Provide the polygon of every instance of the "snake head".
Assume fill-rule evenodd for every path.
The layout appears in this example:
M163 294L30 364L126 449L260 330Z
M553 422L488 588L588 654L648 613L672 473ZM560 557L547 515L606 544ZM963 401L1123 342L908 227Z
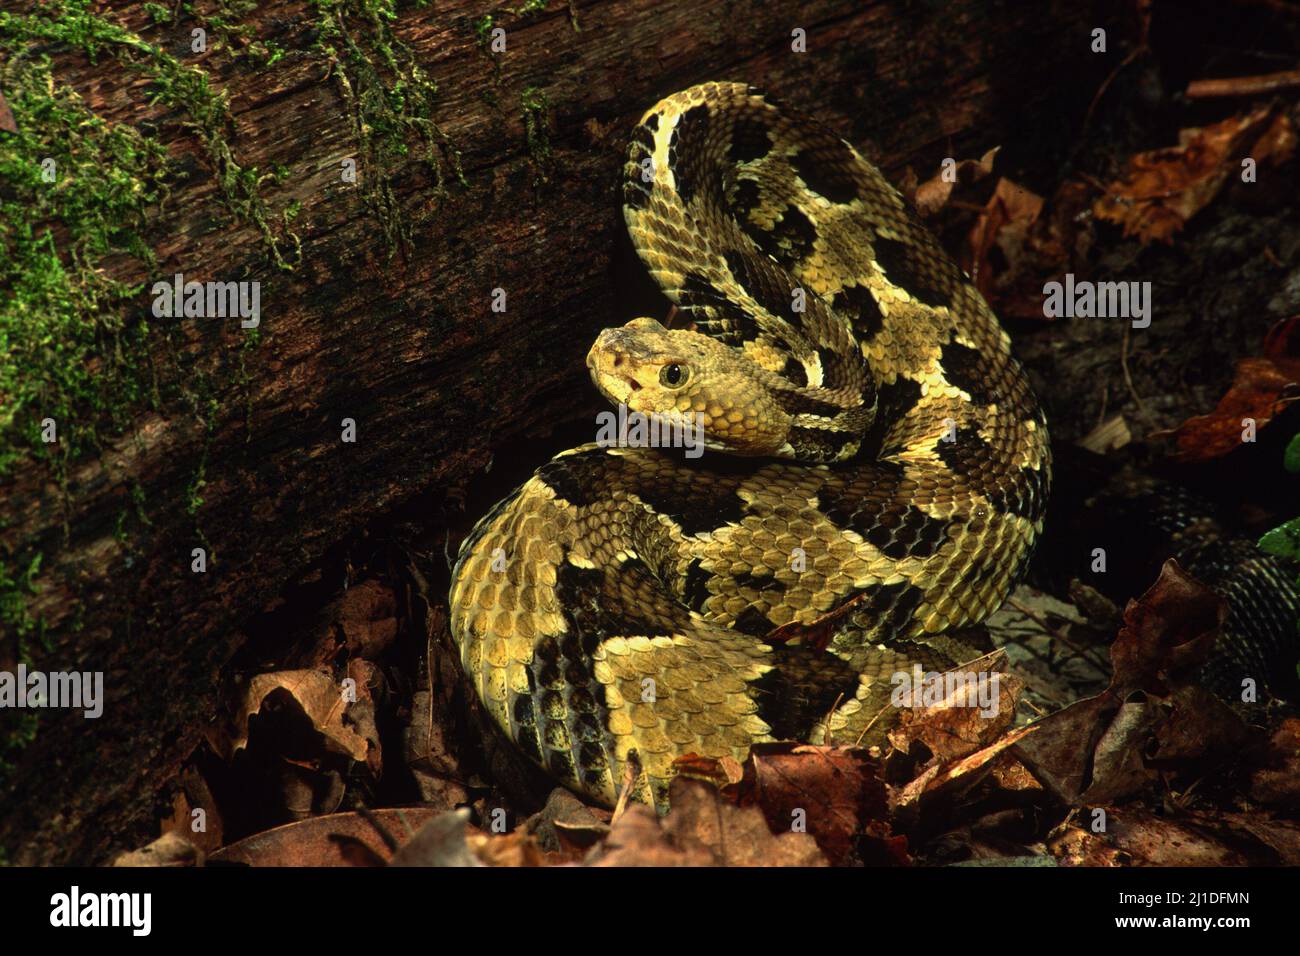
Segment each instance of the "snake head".
M785 444L792 417L778 406L763 379L765 372L740 352L705 335L685 329L668 329L652 318L641 317L617 328L603 330L585 359L596 388L613 403L625 405L630 411L671 420L680 416L703 429L704 446L733 454L757 456L778 454Z

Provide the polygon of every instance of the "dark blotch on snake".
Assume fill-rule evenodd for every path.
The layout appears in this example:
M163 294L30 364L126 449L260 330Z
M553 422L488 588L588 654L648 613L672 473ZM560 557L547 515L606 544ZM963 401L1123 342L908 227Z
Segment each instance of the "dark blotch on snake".
M932 307L952 306L951 290L964 279L956 268L948 264L945 258L922 253L908 243L877 235L874 242L874 252L886 278L894 285L906 291L914 298Z
M729 250L723 253L723 257L734 279L765 311L779 318L790 319L794 291L788 281L783 281L775 269L763 263L747 250ZM753 335L757 336L758 330L756 324Z
M831 654L804 645L777 645L773 650L770 661L775 667L750 685L749 693L758 705L758 716L770 726L773 737L780 740L803 740L817 723L825 718L840 699L853 700L858 692L859 675L852 665Z
M811 149L805 148L796 153L790 160L793 169L809 188L833 203L840 204L849 203L858 197L858 182L851 171L854 159L848 147L838 140L831 140Z
M848 286L836 293L832 299L832 308L850 319L853 324L855 335L863 343L871 342L883 326L883 316L874 296L867 288L859 286Z
M804 213L794 205L787 205L782 211L780 218L770 230L763 230L748 224L746 231L764 253L770 256L788 271L795 272L798 266L812 251L818 237L816 228ZM781 314L789 313L790 307L788 300L785 308Z
M696 168L697 164L701 166L708 155L707 142L709 137L710 119L708 106L697 105L684 112L676 124L670 139L668 164L673 173L678 193L685 204L691 203L699 186L703 168Z
M992 399L987 387L992 375L992 369L984 356L977 350L956 342L950 341L942 347L940 364L945 378L949 383L970 395L973 403L982 407L988 405Z
M751 606L745 609L732 625L732 629L756 637L763 637L772 630L774 625L763 613L756 608Z
M757 119L748 117L742 117L736 121L732 131L732 139L729 149L729 158L733 164L737 164L754 161L767 155L773 146L768 133L768 124Z
M988 463L991 457L991 450L988 443L979 433L977 429L962 425L955 428L953 441L940 440L935 443L935 453L955 475L968 478L977 476L988 469Z

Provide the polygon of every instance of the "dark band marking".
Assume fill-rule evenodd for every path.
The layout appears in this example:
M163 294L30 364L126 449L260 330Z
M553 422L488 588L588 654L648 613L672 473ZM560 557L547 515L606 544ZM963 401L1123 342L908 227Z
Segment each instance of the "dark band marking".
M554 491L558 497L577 507L586 507L600 498L599 481L608 468L608 457L603 448L551 460L536 471L536 476Z
M741 347L746 343L759 337L761 330L753 313L730 298L699 273L688 273L684 278L681 288L675 292L675 300L681 308L690 312L700 331L735 347Z
M857 439L857 435L849 432L834 432L795 425L788 430L787 440L799 457L811 460L829 461L835 459L846 446Z
M873 244L875 256L889 281L925 304L935 307L952 306L952 292L962 280L955 267L947 263L946 257L924 255L911 244L877 235Z
M987 406L992 400L992 394L988 388L993 376L993 370L985 356L977 350L950 340L942 349L940 362L944 376L948 383L969 394L973 403L980 406Z
M745 502L734 492L738 482L719 479L707 482L672 481L675 475L671 473L665 476L653 474L644 476L635 484L635 492L642 501L656 512L672 519L686 536L714 530L726 524L740 521L745 512ZM684 471L680 476L685 479L691 476Z
M808 414L834 418L845 410L842 407L804 394L792 392L773 391L771 395L778 406L790 415Z
M803 388L808 386L808 382L807 371L802 362L790 356L787 360L780 374L797 387Z
M919 383L914 380L900 376L894 382L879 386L877 390L877 405L875 419L863 438L863 451L879 456L894 453L901 449L883 447L884 440L889 430L903 414L915 406L921 397L921 388Z
M866 596L861 614L866 614L875 625L878 639L886 639L906 633L914 612L924 601L924 591L906 582L892 585L879 585L865 590Z
M956 475L969 478L987 470L992 456L988 442L981 436L976 428L957 425L953 441L938 440L935 444L935 453L946 466Z
M949 519L936 519L918 508L909 505L896 510L888 510L878 515L875 524L864 528L854 528L870 543L891 559L900 560L910 557L925 558L933 556L948 538Z
M736 588L751 588L761 594L781 595L785 593L788 588L787 583L775 578L771 570L766 568L762 568L763 574L743 572L733 575L733 581Z
M805 740L812 728L828 714L840 698L851 701L855 698L859 682L858 673L852 665L831 654L801 645L774 646L772 656L773 669L750 684L749 693L758 705L758 714L771 728L772 735L777 739Z
M836 293L832 300L832 308L851 320L856 337L861 342L870 343L883 326L883 315L873 294L867 288L859 286L848 286Z
M729 198L733 217L747 230L754 228L749 221L749 217L752 210L761 204L762 198L761 189L758 183L752 179L744 178L736 181L732 194Z
M1019 516L1031 522L1037 522L1044 514L1047 500L1048 486L1048 477L1044 471L1021 467L1016 478L997 491L989 495L992 506L1000 512Z
M770 256L790 272L796 272L798 266L812 251L818 238L816 228L806 215L794 205L788 205L781 211L781 217L769 231L750 226L746 231L764 253ZM789 312L788 301L784 311Z
M773 267L764 268L752 253L744 250L730 250L723 253L723 257L734 279L759 306L776 317L790 318L793 299L792 289L788 282L783 283ZM755 337L758 330L755 325Z
M774 625L764 614L755 607L751 606L744 610L731 626L732 629L755 637L764 637L773 629Z
M711 596L707 586L712 575L703 570L701 560L696 558L689 563L683 579L681 599L689 607L698 612L702 612L705 604Z
M773 145L770 137L768 124L752 117L742 117L736 121L732 131L729 152L730 161L734 164L749 162L762 158L769 153Z
M645 160L653 155L654 141L654 131L658 125L658 115L655 114L645 123L637 127L633 132L629 147L629 160L630 166L624 183L623 194L625 204L634 209L642 209L647 206L654 186L653 176L648 183L643 177L643 165Z
M849 148L837 139L812 149L805 148L789 159L795 172L810 189L833 203L844 204L858 198L858 181L853 172L856 162Z
M677 190L684 204L689 205L701 184L700 177L705 169L704 164L708 158L707 143L710 127L710 114L707 106L697 105L684 112L678 120L671 134L668 155L668 165L673 174Z

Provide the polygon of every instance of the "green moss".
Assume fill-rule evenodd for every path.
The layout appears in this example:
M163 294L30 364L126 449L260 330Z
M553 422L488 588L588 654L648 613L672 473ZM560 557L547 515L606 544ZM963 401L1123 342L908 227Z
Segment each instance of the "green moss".
M299 211L294 203L273 217L260 195L261 184L271 175L238 164L224 136L231 122L225 96L213 91L203 70L183 64L134 33L91 12L89 0L47 0L27 15L0 11L0 44L11 52L0 66L0 84L15 115L18 132L0 132L0 482L22 461L46 465L58 487L66 488L69 463L102 449L105 438L126 433L141 410L193 395L191 383L174 374L159 374L170 350L158 348L158 335L171 336L168 327L154 328L142 303L146 279L156 262L145 237L154 211L164 205L177 171L163 143L131 126L101 118L53 75L47 53L52 47L81 51L93 62L105 54L150 81L145 94L181 114L180 122L203 146L215 172L222 203L259 230L272 262L290 269L299 243L291 232L272 229L273 219L286 226ZM17 637L19 656L25 661L32 634L44 635L45 627L28 609L41 559L29 543L0 554L0 634ZM136 518L147 526L143 490L135 486L132 498ZM157 4L146 11L155 22L173 15ZM42 429L49 419L58 439L47 444ZM74 629L82 610L73 602L68 619ZM126 519L118 521L114 534L126 537ZM134 283L109 277L136 276ZM203 485L200 474L191 503Z
M549 98L545 92L537 87L529 85L521 92L521 105L527 145L531 157L538 171L536 184L548 182L553 165L553 154L550 139L551 118L550 113L551 106Z
M33 637L43 642L45 637L42 622L29 612L27 597L35 593L35 579L41 566L41 557L37 554L20 570L10 568L0 560L0 621L5 625L6 631L16 636L18 643L17 647L19 659L25 662L29 661L30 643Z
M173 14L169 9L160 4L151 2L147 2L143 4L143 8L154 24L159 24L168 22L173 19Z
M328 61L351 118L360 156L360 184L367 204L382 227L390 252L410 249L413 223L406 220L392 187L395 176L405 166L410 153L409 140L419 143L419 155L434 179L433 195L436 200L444 199L449 174L466 186L458 152L433 118L438 89L419 64L412 50L392 33L391 24L397 17L394 0L311 0L317 15L317 41L314 50Z
M127 410L150 397L150 388L140 374L136 358L149 331L145 321L128 322L121 316L143 288L109 279L96 267L105 256L127 254L147 269L154 259L143 237L146 209L166 198L168 168L166 148L127 125L109 123L91 113L74 92L53 82L48 58L13 57L0 70L0 86L8 95L20 130L0 139L0 344L0 476L28 451L64 463L97 444L98 428L84 426L86 415L122 428L130 417ZM58 443L42 442L42 420L53 419ZM62 255L54 242L54 223L67 231L66 249Z
M214 169L225 205L237 216L257 228L275 265L290 270L300 255L300 239L291 232L278 233L270 226L273 219L259 190L262 177L256 168L245 168L237 162L226 137L231 121L226 94L214 92L203 69L185 64L133 32L90 11L91 0L50 0L35 11L22 15L0 12L0 38L20 49L29 44L50 43L81 49L93 63L106 51L128 69L145 76L151 81L150 102L161 102L186 113L185 125L199 138ZM293 247L287 255L285 245Z

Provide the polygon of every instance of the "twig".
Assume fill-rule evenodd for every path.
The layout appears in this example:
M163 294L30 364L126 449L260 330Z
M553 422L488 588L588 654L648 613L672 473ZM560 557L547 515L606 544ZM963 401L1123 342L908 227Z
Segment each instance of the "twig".
M833 737L831 727L831 719L844 697L844 693L840 692L824 718L825 727L824 742L825 746L833 746Z
M856 748L860 746L862 740L866 734L876 722L893 704L885 704L867 724L858 736L853 746Z
M639 773L638 762L633 754L629 754L628 760L626 761L618 798L610 820L611 827L616 823L626 810L631 791Z
M1266 74L1240 77L1196 80L1189 83L1185 95L1190 99L1230 96L1249 96L1271 93L1300 86L1300 70L1287 70Z
M1128 364L1129 346L1131 330L1131 324L1125 323L1121 355L1121 365L1124 378L1129 391L1143 414L1149 416L1149 410L1135 389Z

